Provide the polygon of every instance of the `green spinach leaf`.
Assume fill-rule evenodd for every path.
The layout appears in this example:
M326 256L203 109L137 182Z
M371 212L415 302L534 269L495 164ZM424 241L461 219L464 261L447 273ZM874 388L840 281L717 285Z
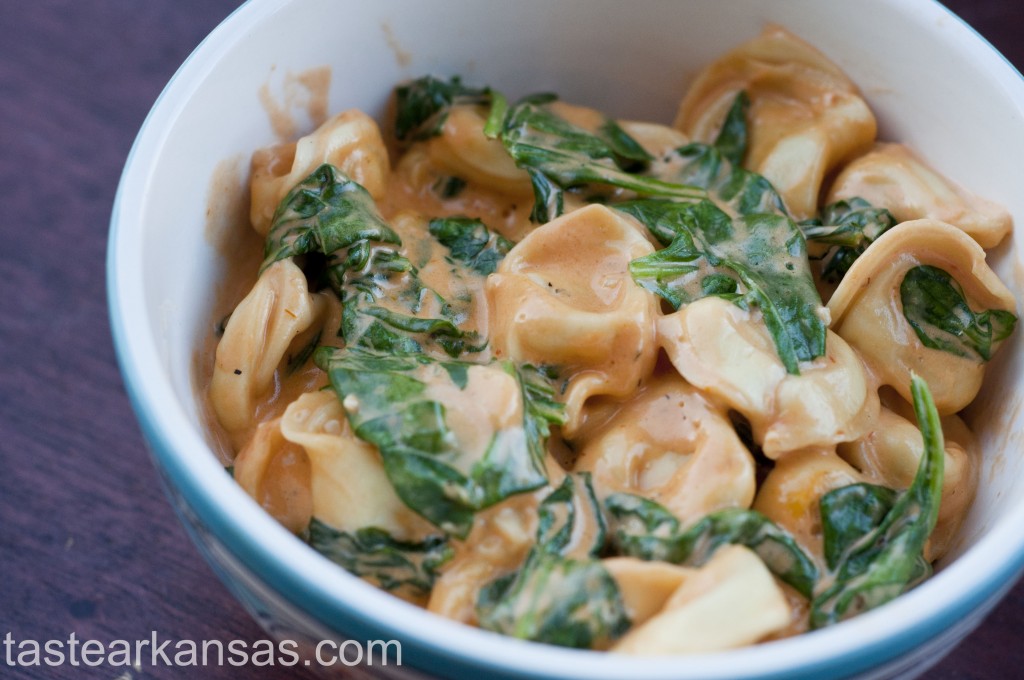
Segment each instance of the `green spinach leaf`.
M616 581L598 560L576 560L541 551L532 551L521 569L491 583L480 592L477 605L478 620L482 628L522 639L575 648L605 648L628 630L630 623Z
M688 544L681 538L683 533L679 519L661 504L638 495L626 493L614 493L605 498L604 506L609 518L610 541L616 553L650 561L663 561L675 564L683 563L689 555Z
M713 192L717 199L739 214L774 214L788 216L781 197L767 179L758 174L730 164L716 147L700 143L691 143L675 151L684 165L672 176L675 180L703 188Z
M710 513L684 531L673 514L658 503L633 494L617 493L605 499L605 507L611 517L612 544L621 554L647 560L658 560L686 566L700 566L706 563L718 548L727 544L743 545L756 552L772 573L806 597L811 597L819 576L817 567L789 533L758 512L746 509L728 509Z
M766 178L742 167L749 137L746 116L748 100L745 92L739 92L729 111L718 136L713 144L694 142L673 151L654 174L661 179L695 186L714 193L715 197L733 211L742 215L767 213L788 216L782 198Z
M264 255L261 272L275 262L283 259L315 253L327 256L335 278L340 280L346 270L365 267L373 254L369 244L374 243L400 245L400 238L379 215L373 199L364 187L344 175L332 165L324 164L290 190L276 210L265 242ZM393 261L392 269L406 272L412 266L406 261Z
M645 196L665 196L687 201L702 199L706 194L699 189L642 175L652 157L613 120L607 119L594 132L584 129L561 117L550 106L550 98L531 97L520 101L509 108L500 127L500 139L517 165L529 172L535 193L535 201L532 219L542 224L562 214L564 202L563 191L588 185L601 185L629 190Z
M900 292L904 315L922 343L927 347L967 358L976 357L983 361L990 360L996 344L1012 335L1017 319L1016 315L1004 310L988 310L978 313L970 308L960 285L948 272L933 266L922 265L909 270L901 283Z
M630 262L630 271L636 283L665 299L676 308L709 295L721 296L743 307L759 309L781 360L789 373L799 374L799 362L822 356L825 351L826 325L819 314L822 304L811 274L803 236L790 219L778 214L760 213L730 217L710 201L688 204L656 199L647 199L616 204L616 208L639 219L662 243L671 238L669 247Z
M556 399L551 376L535 366L528 364L520 364L513 367L521 388L521 395L524 405L524 428L527 446L535 465L540 469L545 469L545 462L547 457L546 442L550 435L551 427L565 425L566 417L564 404Z
M861 483L838 488L822 496L819 503L822 520L824 552L828 569L836 569L849 549L862 537L877 528L891 510L898 498L898 494L895 490L876 485Z
M924 442L924 451L915 477L909 489L899 493L894 502L883 492L868 490L848 492L841 489L826 494L821 503L823 525L832 524L825 534L839 538L839 544L829 546L825 551L832 555L834 583L816 596L812 602L810 622L813 629L836 623L886 603L907 590L929 573L930 568L923 556L924 547L936 523L941 499L944 474L944 440L940 420L929 389L923 380L913 374L911 387L916 417ZM842 513L851 511L843 506L852 498L858 507L851 512L861 517L852 519ZM871 530L854 539L854 526L873 526Z
M476 332L462 330L449 318L420 317L409 314L405 314L372 304L376 300L354 296L347 299L343 311L342 334L349 344L390 354L418 354L433 343L453 358L465 353L477 353L487 345Z
M538 510L537 548L545 552L568 556L597 558L604 546L606 538L606 527L603 515L592 485L590 473L584 472L565 476L562 484L545 497Z
M514 245L511 241L488 229L481 220L464 217L433 218L428 225L429 233L449 249L452 258L481 275L486 276L494 272L501 261Z
M604 523L589 476L585 474L568 475L560 486L547 495L540 505L537 543L518 570L497 579L482 589L478 596L477 611L481 627L523 639L576 648L605 648L631 626L617 583L597 558L604 544Z
M709 295L721 296L745 308L759 308L787 372L799 374L799 362L815 359L825 353L826 327L819 314L822 304L810 272L807 245L798 227L789 219L781 198L766 179L741 167L748 140L746 114L748 99L743 91L736 96L714 145L693 142L675 151L676 162L662 166L662 178L708 190L738 216L733 217L711 200L685 203L658 197L622 202L613 206L642 222L661 244L668 247L630 263L630 270L635 282L669 302L675 308Z
M565 424L565 405L555 397L555 389L552 385L552 375L530 364L508 365L514 373L522 390L521 395L524 404L523 421L523 428L526 433L526 446L536 465L543 470L548 456L546 445L552 426L560 426Z
M362 186L348 178L332 165L324 164L290 191L276 211L266 242L263 269L279 259L302 256L322 267L319 277L337 293L343 305L341 334L348 346L368 348L387 353L416 354L435 347L450 357L481 351L487 344L476 332L462 330L457 324L464 316L461 310L422 283L415 267L400 251L401 240L381 217L371 196ZM424 303L430 299L441 312L441 319L421 316Z
M429 395L428 386L448 383L461 391L466 388L471 363L444 361L417 354L388 356L356 349L318 348L314 361L328 374L332 386L347 408L345 412L356 436L377 446L389 479L402 502L446 532L463 538L468 532L475 512L516 494L537 489L547 482L543 463L544 437L547 433L547 405L536 406L525 400L523 423L495 431L485 452L478 455L467 451L447 423L448 404ZM487 370L505 370L519 382L521 393L528 399L531 393L523 369L508 363L491 365Z
M883 233L895 225L897 221L887 209L874 207L863 198L856 197L832 203L823 209L820 217L800 223L800 227L809 243L821 244L826 250L815 259L821 259L821 275L823 280L834 283L840 281L858 257Z
M737 94L713 145L733 167L741 167L747 150L749 137L746 116L749 106L749 98L744 90Z
M398 141L405 143L426 139L439 134L451 108L456 105L478 105L485 106L491 104L491 92L489 88L473 88L465 86L457 75L446 81L432 76L425 76L396 88L395 136Z
M361 528L353 533L340 531L314 517L309 524L308 541L313 548L329 559L355 575L364 578L389 591L406 591L412 595L426 595L431 591L439 569L454 555L446 537L441 535L430 536L419 542L400 541L395 539L385 530L374 527Z

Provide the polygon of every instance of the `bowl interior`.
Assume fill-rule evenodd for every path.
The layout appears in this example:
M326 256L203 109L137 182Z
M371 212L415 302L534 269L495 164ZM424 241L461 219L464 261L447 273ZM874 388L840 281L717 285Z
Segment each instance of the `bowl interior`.
M249 153L279 140L273 123L292 120L299 135L310 130L309 98L295 88L296 76L320 66L330 69L326 105L330 114L354 106L379 117L395 82L425 74L462 75L467 82L491 85L513 96L543 90L620 117L670 123L687 84L698 68L772 23L780 23L826 53L858 83L880 121L880 138L908 143L938 169L979 194L1008 206L1018 222L1024 220L1021 159L1024 155L1024 84L1014 69L959 20L933 1L867 0L857 3L822 3L818 0L704 2L700 1L527 0L483 6L473 0L402 1L255 0L242 7L207 39L173 79L145 123L125 170L113 218L109 266L112 320L125 379L157 457L186 498L204 497L223 525L249 538L255 554L298 579L321 576L341 585L322 585L329 610L357 610L369 618L405 620L397 627L434 645L426 627L442 631L435 641L466 655L493 654L492 663L569 676L613 677L627 667L591 654L534 648L524 657L521 644L436 620L337 572L259 513L222 471L212 452L195 392L196 352L210 336L215 293L224 283L230 247L218 233L217 218L244 199ZM901 630L909 646L951 623L956 606L975 605L1021 563L1024 540L1010 530L1024 518L1024 472L1021 467L1022 332L1018 332L991 365L983 394L969 414L984 453L979 494L951 560L933 580L887 607L884 616L867 615L836 630L730 654L695 658L689 670L705 677L757 677L796 664L806 670L889 640ZM1012 238L990 256L990 262L1013 291L1024 291L1020 239ZM630 674L682 674L675 664L629 661ZM282 110L269 116L268 100Z

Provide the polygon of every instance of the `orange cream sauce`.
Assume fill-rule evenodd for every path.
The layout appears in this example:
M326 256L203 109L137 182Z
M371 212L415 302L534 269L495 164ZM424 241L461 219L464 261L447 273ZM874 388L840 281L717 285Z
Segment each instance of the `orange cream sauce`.
M816 503L824 491L863 479L867 472L836 455L835 447L801 449L774 465L774 471L756 488L754 458L737 437L726 406L687 384L653 343L654 323L661 314L654 302L653 311L640 306L628 315L638 329L603 342L578 341L561 364L563 384L592 384L576 404L569 403L570 422L548 440L550 487L515 496L478 513L467 539L451 542L455 552L425 604L431 610L466 623L475 624L475 599L481 587L520 565L534 541L539 501L573 468L591 471L607 491L631 491L657 499L687 522L719 508L753 506L787 529L821 563L822 526ZM511 163L500 143L481 134L485 112L471 107L455 107L438 136L400 149L394 140L385 138L390 158L380 192L373 192L379 211L403 241L402 252L415 266L421 281L453 306L459 326L484 338L509 332L510 314L495 319L495 294L484 276L453 266L447 249L428 234L429 219L456 215L480 219L489 229L517 243L536 232L529 218L534 203L529 178ZM513 273L549 289L552 296L584 314L600 315L602 324L633 287L626 269L637 245L590 225L592 239L576 238L576 248L557 241L530 249L528 261ZM253 286L262 256L262 242L249 218L248 185L237 159L220 164L211 184L206 239L223 255L228 268L214 298L212 329L195 357L197 393L208 396L217 336L216 328ZM204 412L224 463L256 457L267 438L281 437L279 424L286 408L302 395L328 386L326 376L308 358L298 366L294 360L312 343L340 346L341 303L330 293L326 311L291 343L268 390L258 397L250 426L226 433L204 400ZM428 394L453 405L450 425L467 444L466 459L478 458L495 430L521 419L522 405L510 376L476 366L464 390L425 369L419 377L428 383ZM279 441L256 474L248 470L238 480L263 508L296 534L304 530L312 514L312 461L301 445ZM295 109L302 110L314 126L327 119L328 69L286 75L283 100L265 87L259 93L276 134L287 143L254 154L252 168L275 177L287 175L294 157ZM799 61L780 70L755 74L757 83L770 92L753 110L754 126L788 133L815 118L806 109L792 106L788 95L817 104L819 88L854 92L843 76L815 62L810 66ZM655 157L686 142L682 132L644 123L622 123ZM485 362L492 357L521 359L514 349L558 341L537 332L532 339L493 343L470 359ZM783 591L793 618L771 638L785 637L806 630L807 602L786 587ZM639 592L629 596L631 610L650 617L683 576L669 569L662 575L666 592L652 604ZM596 129L604 116L592 110L558 103L557 112L583 128ZM590 544L598 526L581 521L573 541L578 548ZM777 139L754 135L751 156L766 155ZM978 453L965 443L964 480L973 478ZM970 501L974 486L952 482L944 493ZM639 566L627 561L609 565L623 584ZM418 316L441 316L436 298L425 297ZM811 70L817 77L808 83L788 77L793 70ZM899 265L910 256L896 254L884 263L888 270ZM530 315L532 307L523 293L516 313ZM966 427L958 421L954 429L959 439L970 441ZM702 119L680 126L690 134L706 122ZM410 309L384 299L381 304L403 314ZM840 327L844 309L835 309L833 326ZM839 307L847 295L841 289L831 306ZM603 388L605 382L623 387L621 393ZM590 351L601 361L579 360ZM571 403L571 389L559 396ZM881 277L866 277L864 288Z

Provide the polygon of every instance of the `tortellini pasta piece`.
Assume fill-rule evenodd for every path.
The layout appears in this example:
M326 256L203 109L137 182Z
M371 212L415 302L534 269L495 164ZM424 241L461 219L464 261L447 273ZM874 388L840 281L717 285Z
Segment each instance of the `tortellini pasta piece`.
M475 182L496 191L516 196L529 197L533 191L528 173L518 167L506 151L501 141L486 136L483 131L486 119L477 107L462 105L451 107L439 134L427 142L428 154L439 166L458 177Z
M986 365L979 359L925 346L905 316L900 287L909 271L920 265L932 266L947 272L962 288L971 309L1015 311L1015 301L1012 294L985 262L985 251L960 229L936 220L915 220L900 224L884 233L854 262L828 303L832 330L857 350L880 383L892 387L909 403L911 372L917 373L929 384L939 414L946 415L957 412L969 404L979 392Z
M907 489L914 479L924 450L923 440L919 429L908 417L912 418L912 408L904 403L901 415L887 409L882 410L877 426L872 432L854 442L842 444L838 447L839 455L859 470L866 480L874 484L896 489ZM975 495L978 481L977 452L973 436L961 419L956 416L948 416L942 419L945 442L944 474L942 496L937 523L930 536L926 551L927 560L933 561L942 557L952 545Z
M235 458L233 465L233 476L240 486L272 516L293 533L299 534L307 529L313 512L312 501L310 460L303 448L287 440L281 433L281 417L260 424L255 433Z
M344 174L361 185L377 200L383 197L390 168L388 153L376 122L363 112L353 109L341 113L327 121L312 133L294 142L261 149L254 153L251 162L251 199L250 220L255 230L263 237L269 232L273 216L280 202L291 189L324 163L331 163Z
M304 533L313 517L339 531L352 533L370 527L382 529L398 540L415 540L432 533L432 526L413 512L399 499L387 477L376 448L356 437L335 394L328 389L304 394L287 406L282 416L260 424L255 434L234 460L234 476L242 488L288 529L297 534Z
M658 613L676 590L682 585L685 580L697 571L694 569L658 561L648 561L630 557L614 557L602 560L602 564L615 580L630 620L634 626L641 625Z
M820 568L824 566L823 530L819 504L821 496L838 488L868 481L859 471L838 456L832 449L808 449L794 454L778 461L759 488L753 507L793 535L796 541L818 561Z
M630 260L652 253L654 249L631 220L601 205L592 205L565 215L535 229L508 253L496 272L487 279L487 293L490 306L490 342L495 357L556 367L569 380L564 394L568 421L565 430L569 437L578 424L581 407L588 398L595 395L628 396L652 370L657 355L654 322L659 306L654 296L634 283L628 269Z
M726 650L754 643L786 627L790 623L791 611L783 592L761 560L748 547L729 545L719 549L705 565L686 577L667 601L661 611L642 624L634 627L612 647L612 651L626 654L655 655L710 652Z
M662 504L687 524L695 522L708 513L727 508L748 508L755 493L755 467L752 457L737 435L724 409L715 407L699 392L677 375L669 374L653 381L620 407L604 426L574 444L581 450L574 469L591 472L597 492L603 495L620 492L642 495Z
M874 140L877 126L874 116L852 81L820 52L781 28L772 26L754 39L729 52L702 71L682 102L675 123L684 133L699 141L712 142L737 94L744 90L749 98L750 138L744 166L766 177L781 194L790 212L799 220L815 215L823 179L839 164L867 148Z
M266 269L250 292L233 311L225 327L223 336L217 346L209 393L211 405L221 425L235 440L259 420L258 406L276 388L275 373L296 338L316 323L330 306L323 295L309 293L305 274L290 260L279 260Z
M442 573L435 583L427 605L427 610L473 626L477 623L476 604L479 591L497 578L513 571L521 565L536 539L538 508L542 498L552 490L547 486L535 492L519 494L476 514L473 527L465 541L455 543L455 557L443 567ZM556 466L549 465L549 474L554 481L564 474Z
M857 438L870 428L879 410L877 392L856 353L835 333L828 332L825 356L801 365L799 375L788 374L776 352L775 346L766 328L748 312L721 298L708 297L689 304L678 311L658 320L658 336L673 365L686 380L721 404L734 409L749 420L755 439L768 457L775 459L787 453L810 447L830 446Z
M377 205L388 219L407 210L424 215L445 215L471 217L482 220L489 228L514 241L523 239L535 226L529 218L533 204L531 197L490 189L481 182L474 182L469 178L452 175L453 170L438 162L431 151L431 144L439 138L433 138L413 144L397 160L387 196Z
M411 540L421 538L432 532L433 527L407 507L397 495L386 474L380 456L375 447L356 437L352 431L342 406L332 390L324 390L305 394L289 405L280 421L281 437L305 449L311 464L312 514L338 531L353 532L366 527L385 529L391 536L399 540Z
M827 195L826 203L857 197L863 198L874 206L888 209L899 222L928 218L950 223L966 232L984 248L993 248L1012 230L1012 218L1004 208L965 191L931 169L906 146L892 143L877 145L868 153L850 162L836 177Z

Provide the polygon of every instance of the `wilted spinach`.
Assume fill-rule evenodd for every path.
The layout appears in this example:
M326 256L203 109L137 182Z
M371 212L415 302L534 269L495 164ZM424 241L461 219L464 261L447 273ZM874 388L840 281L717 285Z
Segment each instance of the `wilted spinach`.
M834 283L840 281L858 257L883 233L895 225L897 221L886 208L876 208L862 198L855 197L833 203L825 207L818 218L801 222L800 226L808 242L821 244L827 247L824 253L816 259L821 259L821 276L823 280Z
M713 145L718 152L735 168L741 167L746 154L749 138L748 127L746 116L749 106L749 98L745 91L740 91L734 99Z
M491 92L489 88L472 88L464 85L457 75L447 81L431 76L425 76L396 88L395 136L398 141L405 143L427 139L440 133L451 107L457 105L489 105L491 100Z
M454 555L446 536L440 535L429 536L418 542L396 540L385 530L374 527L362 528L352 533L340 531L313 517L310 523L308 533L309 544L320 553L353 574L366 579L389 591L406 591L412 595L426 595L431 591L439 569Z
M716 199L740 215L767 214L788 215L781 197L765 177L741 167L749 138L746 117L748 99L745 92L740 92L736 97L723 123L722 129L713 144L693 142L673 151L656 174L661 179L699 187L714 193Z
M856 485L835 490L822 497L820 507L826 544L825 552L834 576L834 584L817 594L812 603L810 621L812 628L827 626L879 606L903 593L930 573L930 567L923 557L924 547L936 523L941 499L944 474L944 440L940 420L929 389L923 380L913 374L911 384L915 413L924 443L924 449L915 478L907 491L891 492L869 485Z
M777 577L810 599L818 579L818 568L788 532L757 511L746 509L728 509L710 513L684 531L678 519L660 504L642 497L625 493L617 493L606 498L605 507L611 518L611 532L613 545L621 554L647 560L655 560L690 566L700 566L706 563L720 546L731 544L743 545L754 551Z
M480 627L523 639L576 648L605 648L631 626L617 583L597 558L604 541L604 525L588 473L567 476L561 485L546 496L539 509L539 524L536 544L518 570L497 579L483 588L478 595L477 610Z
M474 332L461 330L456 322L461 316L453 305L422 283L413 264L399 252L400 239L381 217L372 198L366 190L331 165L325 163L290 191L278 207L266 240L263 268L281 259L300 256L311 258L322 265L321 276L339 296L343 306L341 334L348 346L368 348L392 354L414 354L434 345L451 357L480 351L487 343ZM442 318L418 317L426 300L434 300L442 314Z
M520 364L514 368L521 390L521 395L524 405L524 428L527 446L536 466L543 470L547 456L546 444L552 426L565 425L566 417L564 404L556 400L554 389L551 382L552 378L544 371L528 364Z
M713 191L715 198L739 215L733 218L711 200L686 203L662 198L647 198L619 203L612 206L638 219L667 248L630 262L630 271L636 283L667 300L675 308L709 295L721 296L744 308L759 308L787 372L799 374L799 362L813 359L825 353L826 326L819 315L822 304L812 278L803 234L789 218L781 198L766 179L741 167L748 140L746 113L749 99L742 91L735 98L714 144L692 143L674 151L676 162L663 166L661 178Z
M978 313L970 309L960 284L947 272L934 266L922 265L909 270L899 286L904 315L924 346L967 358L977 357L984 361L990 360L996 343L1006 339L1013 331L1018 317L1006 310L988 310Z
M322 268L321 277L337 292L342 302L341 334L345 349L322 347L313 355L318 366L326 371L340 399L360 406L346 412L356 435L379 448L386 473L403 502L445 531L464 537L476 512L514 494L535 489L546 483L544 448L550 424L560 424L565 418L546 376L531 367L504 363L491 365L488 370L504 370L517 380L523 402L523 419L519 426L498 430L480 460L469 460L446 421L446 404L426 396L428 379L447 379L459 389L465 389L470 363L441 359L425 350L434 345L452 357L481 350L485 343L474 333L461 330L457 322L464 316L420 280L415 266L399 251L400 239L383 221L367 191L329 165L323 165L291 191L280 206L267 241L267 264L288 257L312 257ZM466 272L492 269L511 244L490 234L479 222L437 220L430 229L452 252L451 263ZM427 300L442 313L441 317L418 316Z
M450 257L481 275L485 276L494 272L498 265L514 244L500 235L489 230L481 220L465 217L433 218L428 225L429 233L450 250Z
M550 422L559 422L560 410L547 401L531 402L541 379L532 368L493 363L488 370L505 370L518 381L524 401L523 422L517 427L496 430L486 450L477 460L466 460L467 453L446 421L448 405L428 396L428 383L447 380L458 389L465 389L471 364L433 359L423 355L386 356L356 349L321 347L315 355L316 364L326 372L340 400L353 406L345 412L356 436L378 447L387 476L402 502L443 530L462 538L468 533L475 512L513 495L542 487L547 481L543 460L544 442Z
M660 196L689 201L702 199L706 193L697 188L642 175L652 157L613 120L607 119L594 131L587 130L561 117L549 106L554 97L535 96L525 98L508 108L500 123L495 123L497 115L492 115L489 127L500 139L517 165L529 173L534 188L535 200L532 219L543 224L563 213L564 191L589 185L616 187L647 196Z
M692 204L653 199L619 203L614 207L635 217L668 247L629 263L630 272L637 284L664 298L675 307L711 295L723 297L743 307L759 309L781 360L789 373L799 374L799 361L811 360L825 353L826 326L819 314L822 303L811 276L804 238L792 221L782 215L767 213L743 215L733 218L709 201Z
M372 197L366 189L329 164L323 164L289 191L276 209L265 243L261 272L276 261L301 255L320 254L328 258L328 267L333 283L338 284L346 271L353 269L358 270L367 266L373 254L371 244L377 243L398 246L402 241L380 216ZM407 272L412 266L403 258L389 261L389 271Z
M479 623L482 628L522 639L575 648L604 648L627 631L630 623L615 580L598 560L576 560L541 551L532 551L521 569L494 581L480 591L477 607Z
M538 508L537 546L542 551L565 556L582 557L598 557L606 541L606 526L601 509L592 485L590 474L585 472L566 476L561 485L547 495Z
M848 549L860 539L878 527L895 504L899 496L898 492L887 487L865 483L858 483L835 489L823 495L819 502L820 515L823 519L822 527L824 555L829 569L837 569Z

